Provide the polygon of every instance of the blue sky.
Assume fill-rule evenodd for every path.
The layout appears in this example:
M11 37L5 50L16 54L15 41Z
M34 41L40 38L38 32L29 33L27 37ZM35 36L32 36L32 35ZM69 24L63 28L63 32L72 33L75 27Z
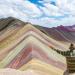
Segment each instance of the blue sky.
M31 22L33 24L39 25L47 27L55 27L61 25L71 25L75 24L75 0L0 0L0 18L5 18L10 16L15 17L22 20L26 22Z

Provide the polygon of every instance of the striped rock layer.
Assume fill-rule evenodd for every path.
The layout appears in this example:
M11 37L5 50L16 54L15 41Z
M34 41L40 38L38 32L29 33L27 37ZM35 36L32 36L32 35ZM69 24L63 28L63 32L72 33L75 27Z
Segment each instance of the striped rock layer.
M7 26L7 28L3 29L0 33L0 67L1 69L10 68L19 70L25 72L25 71L29 71L30 74L31 69L32 70L35 71L31 74L34 75L63 75L63 74L66 69L66 58L63 56L59 54L55 51L54 52L53 48L57 48L58 45L58 49L63 49L67 47L65 46L64 48L64 45L56 40L50 37L41 31L37 28L33 26L30 24L22 25L17 24L13 25ZM30 75L28 74L26 74L26 75Z

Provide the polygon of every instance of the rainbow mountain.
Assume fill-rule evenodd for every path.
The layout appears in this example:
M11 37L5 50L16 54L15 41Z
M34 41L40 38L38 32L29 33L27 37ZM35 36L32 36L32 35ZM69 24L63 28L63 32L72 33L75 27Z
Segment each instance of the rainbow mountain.
M75 39L74 37L75 33L74 35L74 30L72 30L72 28L68 26L69 27L60 26L58 27L48 28L35 25L30 24L32 23L27 23L26 21L26 23L14 18L10 17L9 18L3 19L0 20L0 67L1 71L0 72L4 70L5 71L9 69L10 70L20 71L25 73L26 71L26 74L24 75L30 75L30 74L32 70L32 75L63 75L67 68L66 59L65 57L55 51L55 49L62 50L60 51L64 51L68 50L69 45L72 41L73 44Z

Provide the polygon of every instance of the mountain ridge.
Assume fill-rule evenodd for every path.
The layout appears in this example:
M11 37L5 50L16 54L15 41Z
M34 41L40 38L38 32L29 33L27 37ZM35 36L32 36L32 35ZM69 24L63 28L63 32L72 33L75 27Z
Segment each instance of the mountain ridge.
M34 25L28 22L24 22L20 20L13 17L9 17L4 19L2 18L0 21L0 31L4 31L3 30L8 28L10 26L15 25L20 26L24 26L28 24L30 24L37 28L45 34L50 37L56 40L57 41L59 41L65 44L66 45L65 43L67 43L68 47L70 43L75 43L75 37L74 39L75 35L75 28L74 30L75 25L71 26L65 26L61 25L57 27L47 28L49 27L43 27L38 25Z

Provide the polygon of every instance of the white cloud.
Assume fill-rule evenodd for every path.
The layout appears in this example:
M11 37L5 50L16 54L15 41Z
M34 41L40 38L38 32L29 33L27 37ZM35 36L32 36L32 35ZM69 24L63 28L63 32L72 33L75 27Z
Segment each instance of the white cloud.
M36 5L29 2L30 1L17 0L10 0L12 1L8 0L2 0L1 2L0 9L0 13L1 11L0 15L3 15L3 17L8 16L13 16L17 17L17 16L21 18L23 18L23 15L25 19L26 17L26 16L31 18L40 16L42 13L37 7ZM4 1L4 2L3 3L3 1ZM8 13L8 11L9 11L9 12ZM5 12L6 12L6 13L5 14Z
M25 8L26 9L30 11L31 12L27 12L32 14L30 14L33 18L33 16L36 17L41 15L42 13L36 5L28 1L25 1L23 4L23 5Z
M31 24L36 24L37 26L37 24L41 25L45 27L51 27L55 26L55 22L56 20L51 18L51 19L47 17L42 17L44 18L34 19L30 19L29 22L33 23Z
M62 15L58 7L50 4L48 3L46 5L45 3L46 10L47 8L50 12L50 15L55 16L62 16L63 14Z
M50 1L51 1L53 0L48 0L38 1L44 5L44 7L36 5L36 4L29 2L31 1L25 0L0 0L0 17L4 17L11 16L18 18L24 21L28 21L32 23L41 25L43 26L52 27L52 25L55 26L62 24L67 25L71 24L75 24L75 0L56 0L56 6L51 4L50 5ZM69 16L65 16L65 15L66 14ZM66 17L62 17L60 16L64 16ZM57 19L55 18L58 17Z
M75 15L75 0L71 1L73 0L57 0L57 6L65 12L67 12L71 15Z

